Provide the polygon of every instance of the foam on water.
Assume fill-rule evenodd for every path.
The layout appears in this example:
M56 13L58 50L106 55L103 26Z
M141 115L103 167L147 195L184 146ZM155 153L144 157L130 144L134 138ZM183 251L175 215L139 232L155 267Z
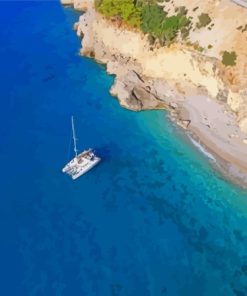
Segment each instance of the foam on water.
M190 140L194 145L196 147L206 156L211 160L214 162L216 162L216 160L214 156L206 150L207 149L203 147L199 142L194 140L191 136L188 136Z

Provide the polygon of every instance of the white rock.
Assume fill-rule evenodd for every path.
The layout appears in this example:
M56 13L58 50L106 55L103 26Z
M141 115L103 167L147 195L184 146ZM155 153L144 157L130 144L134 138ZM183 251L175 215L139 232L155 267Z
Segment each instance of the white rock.
M94 0L60 0L63 5L73 5L74 7L74 9L82 11L88 10L88 9L93 7Z
M83 11L87 10L93 6L94 1L92 0L75 0L73 1L74 3L74 8L77 10Z
M178 104L174 102L172 102L169 104L172 109L177 109L178 108Z
M60 0L63 5L73 5L74 1L75 0Z

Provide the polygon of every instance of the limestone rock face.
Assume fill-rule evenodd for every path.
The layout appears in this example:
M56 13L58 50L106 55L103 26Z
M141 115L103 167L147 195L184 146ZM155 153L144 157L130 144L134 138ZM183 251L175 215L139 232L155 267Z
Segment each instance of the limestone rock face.
M75 0L60 0L63 5L73 5L74 1Z
M120 75L120 74L116 77L115 82L110 91L112 95L118 97L120 104L124 107L131 110L137 111L151 109L165 109L169 108L167 100L169 98L164 96L161 100L155 93L155 89L154 86L155 82L151 80L144 80L132 70L128 70L130 71L126 71L124 75Z
M196 0L186 1L186 7L194 23L198 21L198 16L202 13L208 13L212 19L213 25L210 30L206 28L191 30L190 37L192 43L196 41L204 48L203 54L179 42L169 47L154 47L150 51L150 45L146 37L141 33L134 30L129 30L107 20L96 12L94 8L94 0L60 0L65 4L73 4L75 8L86 11L81 17L75 27L78 36L83 37L81 54L85 56L94 57L98 62L106 64L108 73L116 75L116 81L111 90L112 94L118 96L121 104L130 109L134 110L171 107L169 108L174 109L171 104L179 105L181 98L187 95L202 94L219 101L236 113L239 125L243 131L247 132L247 67L246 50L247 44L246 39L247 31L244 30L247 17L247 10L228 0L220 1L211 0L200 3L200 7L195 12ZM237 65L233 67L224 67L221 62L221 55L224 50L237 51ZM182 5L180 0L175 0L169 2L163 1L166 11L169 5L169 14L173 15L175 8ZM234 13L239 18L231 18Z
M240 123L240 127L246 134L247 132L247 118L245 118L241 120Z
M95 0L60 0L63 5L69 5L75 7L73 8L80 11L84 11L88 10L88 9L93 7L94 1Z
M93 4L94 1L92 0L74 0L74 7L76 10L85 11L89 9L90 8L92 8Z

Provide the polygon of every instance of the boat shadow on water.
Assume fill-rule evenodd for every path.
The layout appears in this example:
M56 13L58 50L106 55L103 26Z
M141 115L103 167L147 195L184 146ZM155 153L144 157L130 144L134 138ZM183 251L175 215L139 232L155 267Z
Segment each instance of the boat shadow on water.
M93 149L93 150L98 153L96 154L99 155L101 157L101 161L104 161L104 159L110 159L112 155L112 149L108 148L110 147L106 145L102 146L95 147L95 149Z

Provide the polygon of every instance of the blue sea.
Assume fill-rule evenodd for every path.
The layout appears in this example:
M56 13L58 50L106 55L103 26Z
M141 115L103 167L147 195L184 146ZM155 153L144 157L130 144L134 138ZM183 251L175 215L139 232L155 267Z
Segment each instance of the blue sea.
M116 100L108 94L115 77L107 75L104 67L91 60L79 56L80 41L72 30L73 24L79 17L78 13L69 8L63 8L59 2L6 2L0 1L0 83L1 87L0 136L0 296L7 296L189 296L247 296L247 193L222 177L213 167L209 159L197 150L176 126L171 123L164 111L132 112L121 108ZM73 154L69 147L71 136L70 116L74 114L79 148L93 147L102 158L102 163L75 182L60 171Z

